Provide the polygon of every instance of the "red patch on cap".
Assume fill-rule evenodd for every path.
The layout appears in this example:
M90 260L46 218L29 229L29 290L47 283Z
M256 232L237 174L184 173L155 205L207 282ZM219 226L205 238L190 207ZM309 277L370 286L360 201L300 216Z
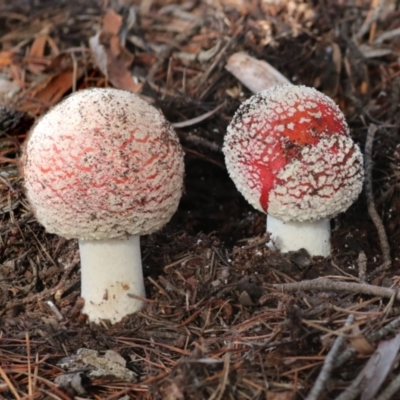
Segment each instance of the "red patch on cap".
M267 212L269 201L269 193L275 186L284 183L277 178L277 174L290 163L295 159L300 159L302 149L307 146L312 146L317 144L323 136L334 134L346 134L346 130L341 122L337 117L337 111L333 109L328 104L312 99L304 99L304 102L298 102L290 106L291 116L286 114L290 111L284 108L285 104L276 104L285 111L281 113L275 113L272 118L268 121L269 126L268 130L261 131L259 135L264 138L270 137L274 137L274 142L267 144L261 153L262 164L259 159L249 162L249 165L258 170L258 174L262 187L260 195L260 203L263 209ZM306 101L311 102L317 106L313 107L307 106ZM331 151L337 154L337 149L332 148L326 151ZM247 124L251 127L252 123Z

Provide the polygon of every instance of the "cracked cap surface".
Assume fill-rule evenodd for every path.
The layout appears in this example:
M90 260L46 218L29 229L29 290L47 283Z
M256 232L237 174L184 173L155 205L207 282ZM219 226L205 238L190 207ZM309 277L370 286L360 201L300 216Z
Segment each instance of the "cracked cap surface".
M348 208L356 199L362 190L363 180L363 157L358 147L350 137L348 126L341 111L330 98L314 89L303 86L284 85L270 88L253 96L242 104L235 114L229 126L225 137L223 150L228 171L238 189L255 208L284 221L310 221L332 217Z
M27 196L39 222L50 232L68 238L76 238L84 240L97 240L147 234L159 229L168 222L176 210L182 193L184 168L183 163L183 153L177 136L172 127L158 110L131 92L114 89L93 88L76 92L51 109L33 127L28 138L21 162Z

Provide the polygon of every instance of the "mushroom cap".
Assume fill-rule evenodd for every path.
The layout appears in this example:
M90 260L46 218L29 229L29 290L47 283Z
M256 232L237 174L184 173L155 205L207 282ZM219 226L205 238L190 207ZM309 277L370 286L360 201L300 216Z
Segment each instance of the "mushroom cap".
M348 126L342 113L333 100L315 89L303 86L285 85L270 88L251 97L240 106L229 126L225 137L223 149L228 172L238 189L255 208L284 221L311 221L332 217L346 210L356 199L362 190L363 180L363 157L358 147L351 139Z
M76 92L48 111L33 127L27 141L21 162L27 197L39 222L50 232L68 238L77 238L83 240L97 240L147 234L159 229L168 222L176 210L182 193L184 172L183 153L177 135L160 111L130 92L110 88L106 89L95 88Z

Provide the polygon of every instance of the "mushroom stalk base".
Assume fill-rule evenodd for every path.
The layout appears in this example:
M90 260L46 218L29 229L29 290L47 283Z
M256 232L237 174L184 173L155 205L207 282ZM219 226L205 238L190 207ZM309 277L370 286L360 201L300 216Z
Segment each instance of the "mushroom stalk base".
M87 314L90 322L98 322L103 319L110 320L112 324L119 321L125 316L136 312L143 307L143 302L128 295L136 295L145 297L140 248L140 236L136 236L126 239L117 239L93 241L79 240L81 263L81 294L85 302L82 313Z
M331 237L330 223L328 219L324 219L311 222L294 222L296 221L285 222L268 215L267 216L267 230L271 235L271 242L268 246L274 250L278 249L282 252L296 251L302 248L306 249L311 256L322 256L326 257L330 255L331 250L330 245L330 235Z

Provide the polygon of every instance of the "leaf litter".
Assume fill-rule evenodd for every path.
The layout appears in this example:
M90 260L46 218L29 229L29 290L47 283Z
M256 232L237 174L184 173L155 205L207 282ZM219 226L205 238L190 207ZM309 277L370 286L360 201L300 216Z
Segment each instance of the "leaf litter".
M232 0L210 1L90 1L52 2L40 0L33 5L24 1L0 2L0 366L0 398L63 399L253 399L288 400L316 395L323 399L371 397L371 385L379 400L399 397L398 337L400 317L398 302L400 243L400 167L399 106L400 102L399 19L394 0L315 1L288 0L251 2ZM161 232L142 238L142 248L148 307L116 325L88 325L81 313L78 243L45 233L34 217L25 198L18 162L24 140L35 120L69 93L85 88L110 86L132 90L161 109L176 128L186 154L186 191L175 217ZM251 56L260 68L273 68L292 83L313 86L334 98L347 117L354 138L363 148L368 139L374 144L366 150L371 158L370 195L364 195L346 212L333 220L333 254L329 259L313 258L301 251L290 254L272 253L265 245L269 239L265 231L265 217L246 204L226 174L221 148L226 127L240 103L252 95L245 85L248 68L231 75L226 68L235 53ZM321 370L324 391L313 389ZM387 237L378 239L376 217ZM370 217L371 201L377 212ZM387 269L388 248L392 268ZM330 352L339 337L342 341ZM351 314L353 322L345 324Z

